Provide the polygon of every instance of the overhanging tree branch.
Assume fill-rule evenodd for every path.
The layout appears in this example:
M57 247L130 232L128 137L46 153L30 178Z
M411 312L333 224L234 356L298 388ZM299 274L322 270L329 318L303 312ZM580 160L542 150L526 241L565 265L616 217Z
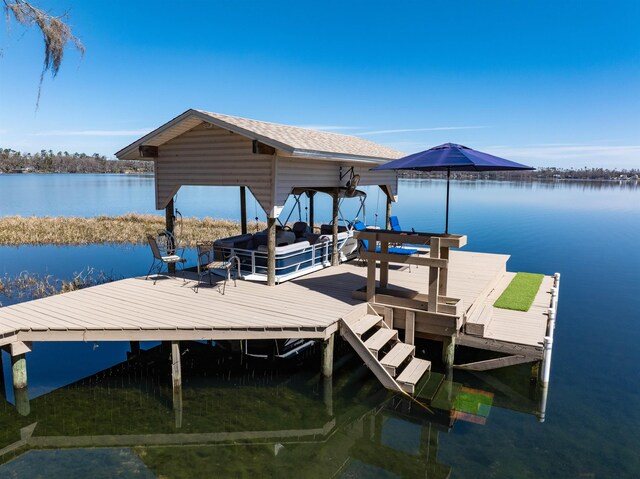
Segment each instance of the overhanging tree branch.
M23 0L2 0L4 4L8 26L12 17L20 24L26 27L37 26L42 33L45 45L45 57L38 88L38 95L36 103L36 109L39 102L44 75L47 71L51 71L53 78L57 75L63 59L64 51L71 42L83 56L85 49L80 40L74 36L67 22L69 17L66 13L60 16L54 16L38 8Z

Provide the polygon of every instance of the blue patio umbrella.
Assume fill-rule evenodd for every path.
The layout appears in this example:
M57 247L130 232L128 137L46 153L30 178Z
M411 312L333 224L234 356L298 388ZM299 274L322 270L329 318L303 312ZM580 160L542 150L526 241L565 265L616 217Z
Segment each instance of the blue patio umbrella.
M447 171L446 216L445 234L448 234L449 202L449 187L451 171L476 171L533 170L534 168L469 148L465 146L451 143L446 143L427 150L404 157L373 168L371 170L405 170L428 171Z

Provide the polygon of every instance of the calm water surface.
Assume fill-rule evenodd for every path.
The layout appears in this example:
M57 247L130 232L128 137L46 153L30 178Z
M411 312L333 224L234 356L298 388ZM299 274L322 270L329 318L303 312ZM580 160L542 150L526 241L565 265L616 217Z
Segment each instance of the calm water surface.
M552 374L545 423L536 422L537 397L529 388L527 367L514 367L477 375L455 373L449 400L439 392L429 399L430 412L382 391L370 373L346 355L329 389L318 377L318 352L310 352L306 362L289 372L269 365L244 363L235 352L194 344L185 355L184 409L178 430L165 371L168 354L151 343L148 360L117 365L126 360L127 343L37 344L28 356L31 414L22 418L8 401L0 405L0 449L15 443L37 421L33 434L41 443L43 450L18 449L3 456L0 477L208 477L216 472L221 477L448 477L639 477L640 465L640 380L639 325L640 295L640 190L637 186L583 183L525 184L494 182L453 182L451 194L450 231L469 235L468 250L511 254L509 270L563 274L553 356ZM0 215L64 215L87 216L154 211L151 177L107 175L0 175ZM146 247L98 246L78 247L0 247L0 275L30 271L65 279L89 267L117 277L145 274L151 259ZM441 232L444 224L444 181L401 181L395 210L404 228ZM178 194L177 206L185 216L239 217L238 189L190 187ZM384 199L372 188L367 199L367 223L372 224L384 214ZM114 448L85 449L82 440L99 435ZM451 421L450 411L474 409L470 418ZM317 205L319 214L324 207L327 219L330 201ZM5 377L9 378L8 358L4 352ZM11 387L6 387L7 399L13 401Z

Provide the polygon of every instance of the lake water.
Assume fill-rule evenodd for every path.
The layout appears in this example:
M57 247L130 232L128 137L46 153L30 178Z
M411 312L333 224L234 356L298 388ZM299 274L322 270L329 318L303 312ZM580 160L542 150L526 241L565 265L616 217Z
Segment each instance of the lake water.
M465 392L460 397L491 403L474 416L475 422L452 420L446 399L435 397L429 412L385 392L359 361L345 357L335 375L330 395L318 375L319 353L310 352L305 362L290 370L245 362L235 353L195 344L186 356L182 427L176 430L165 352L151 344L144 345L156 359L113 366L126 360L127 343L37 344L28 356L31 414L22 418L6 400L0 407L0 449L20 440L20 430L38 422L33 434L43 441L39 450L18 449L1 457L0 477L441 477L640 477L640 352L640 280L640 188L635 184L477 182L452 182L450 232L468 234L468 250L511 254L508 270L563 274L545 423L536 422L536 392L529 390L527 366L513 367L477 375L454 373L454 387ZM152 177L117 175L0 175L0 215L88 215L154 212ZM145 274L151 259L146 246L99 246L75 247L0 247L0 275L31 271L65 279L89 267L119 278ZM399 184L399 203L393 207L405 229L436 231L443 230L445 182L405 180ZM237 188L190 187L180 191L176 204L184 216L239 217ZM367 200L367 223L384 216L384 198L371 188ZM100 435L112 448L86 449L81 441ZM317 203L318 220L327 220L330 201ZM5 378L10 378L8 356L4 353ZM8 401L13 401L11 387L6 387ZM249 200L249 217L255 208Z

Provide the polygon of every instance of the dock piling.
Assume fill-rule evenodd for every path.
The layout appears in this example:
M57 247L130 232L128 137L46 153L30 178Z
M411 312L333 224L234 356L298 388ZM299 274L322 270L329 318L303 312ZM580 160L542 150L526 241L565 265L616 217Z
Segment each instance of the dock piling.
M442 359L445 366L448 369L452 368L454 364L455 348L456 342L456 338L454 334L452 336L444 338L443 342L443 346Z
M173 391L173 405L176 418L175 420L176 428L180 428L182 423L182 389L181 366L180 343L179 341L172 341L171 344L172 379Z
M322 375L327 378L331 377L333 373L333 365L334 347L334 343L335 333L333 333L323 342L322 355Z
M21 416L28 416L30 412L30 406L28 396L28 391L26 357L25 352L11 356L13 388L16 409Z

